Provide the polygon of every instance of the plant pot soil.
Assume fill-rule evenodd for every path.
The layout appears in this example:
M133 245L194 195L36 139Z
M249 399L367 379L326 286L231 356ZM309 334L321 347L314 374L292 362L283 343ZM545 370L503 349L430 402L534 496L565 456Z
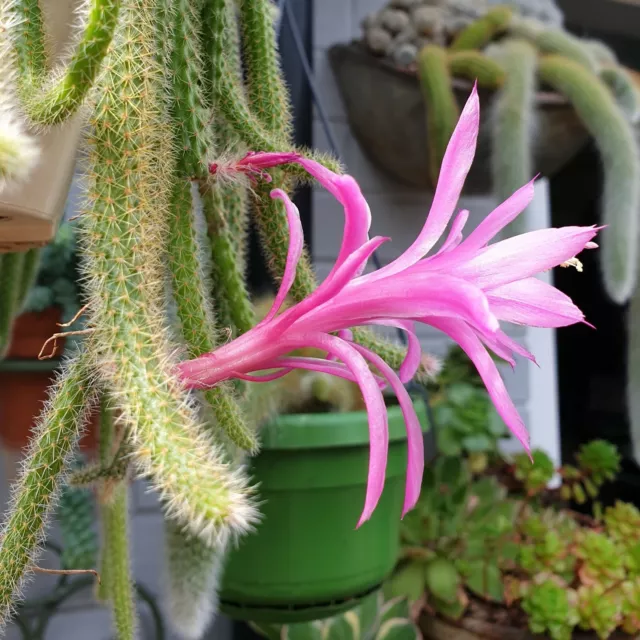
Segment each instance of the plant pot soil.
M472 598L467 615L461 620L455 623L430 614L424 611L421 615L419 621L419 626L425 640L545 640L549 636L532 634L526 627L526 614L516 606L508 608L501 605L482 602ZM577 630L573 636L573 640L598 640L596 633ZM631 640L631 636L617 631L608 640Z
M354 529L364 503L369 455L368 422L366 412L312 414L282 416L262 430L262 451L252 462L252 472L259 488L263 518L256 531L241 540L239 548L231 553L223 578L220 599L222 612L236 619L285 624L328 617L354 606L358 601L378 588L394 567L399 550L399 530L406 472L406 432L400 408L388 408L390 440L385 490L374 514L359 530ZM423 405L415 405L422 424L427 425Z
M426 110L417 73L400 70L389 62L371 55L360 42L335 45L329 50L329 58L346 110L351 130L365 153L376 166L403 184L424 189L431 189L426 124ZM556 93L539 92L537 96L536 118L538 123L533 152L533 172L552 177L581 150L589 140L589 136L569 103ZM491 193L491 136L489 123L492 113L491 102L496 92L480 89L481 123L476 156L465 184L465 193L469 195ZM462 108L473 86L467 82L454 80L454 89L458 103Z
M29 366L26 362L23 370L0 370L0 438L5 447L15 450L21 450L28 444L35 421L39 415L48 396L48 388L55 378L55 372L51 370L29 370ZM6 360L25 361L36 361L43 344L53 334L60 330L57 324L61 318L60 309L52 307L41 312L30 312L22 314L16 319L11 342L6 356ZM99 412L97 409L92 413L80 446L87 455L95 450ZM59 340L57 352L61 352L64 346L64 340Z

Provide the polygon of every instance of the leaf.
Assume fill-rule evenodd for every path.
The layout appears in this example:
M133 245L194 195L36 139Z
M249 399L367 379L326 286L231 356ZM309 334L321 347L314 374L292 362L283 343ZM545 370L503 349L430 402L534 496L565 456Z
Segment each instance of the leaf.
M465 478L465 469L462 460L458 457L445 457L439 459L439 472L438 474L440 483L445 484L451 489L459 485Z
M328 620L324 628L322 636L323 640L360 640L361 636L360 623L358 616L354 611L348 611L343 614L335 617Z
M421 636L419 630L411 620L400 618L393 618L383 623L376 635L376 640L420 640Z
M424 563L419 561L412 561L399 569L389 580L385 590L390 598L404 597L413 602L421 598L424 592L425 579L424 572Z
M441 557L437 557L426 564L424 571L424 577L427 589L433 595L444 602L451 604L455 602L457 598L457 593L460 582L460 576L453 563L446 559Z
M460 619L464 613L466 608L466 603L461 602L459 599L452 603L448 603L434 597L430 602L437 611L444 616L454 620Z
M445 456L458 456L461 452L461 448L459 439L456 433L450 428L441 426L443 424L438 422L436 432L436 441L438 452Z
M281 632L282 626L280 625L261 623L250 622L249 625L258 635L260 635L269 640L280 640L281 636Z
M476 389L471 385L464 383L456 383L449 386L447 390L447 400L456 406L464 406L469 403L476 394Z
M498 602L502 602L504 598L504 587L500 570L496 564L486 562L482 560L476 560L468 563L467 569L468 571L465 582L468 588L479 596L491 599Z
M487 423L487 428L490 434L498 438L503 438L507 437L507 429L505 424L493 405L491 405L490 408Z
M386 602L383 606L380 613L380 623L393 618L410 618L410 605L407 599L403 597L398 597Z
M490 451L493 447L493 443L489 437L485 435L480 434L476 435L468 436L462 440L462 445L468 452L473 453L485 452Z
M297 623L285 626L282 629L281 640L323 640L323 631L328 621L311 621L313 622L301 623Z

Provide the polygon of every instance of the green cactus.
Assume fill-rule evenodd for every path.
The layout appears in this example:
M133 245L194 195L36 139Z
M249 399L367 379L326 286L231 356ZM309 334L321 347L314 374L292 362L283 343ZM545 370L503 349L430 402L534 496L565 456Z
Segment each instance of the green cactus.
M451 84L451 77L445 49L436 45L428 45L421 50L418 61L419 77L427 112L427 133L430 156L429 161L431 184L436 185L443 157L459 116L459 108Z
M457 35L450 46L450 50L457 51L480 49L490 42L498 35L506 31L509 27L513 16L513 12L511 8L507 6L498 6L491 9L484 15L474 22L470 24L461 31Z
M95 515L92 495L88 490L68 485L61 492L57 513L57 519L60 524L63 552L61 560L63 569L87 569L95 567L98 549L98 540L93 525Z
M603 83L592 73L577 63L559 56L544 56L539 63L539 75L542 80L569 99L583 123L595 140L604 166L603 223L609 227L603 232L601 258L605 288L610 297L617 303L623 303L627 301L635 289L637 277L638 230L640 203L640 156L634 130Z
M453 77L461 77L471 81L477 81L479 86L484 88L495 89L501 87L506 79L506 74L502 64L478 51L467 50L449 53L448 58L449 69Z
M25 257L25 252L4 253L0 258L0 356L4 355L11 341L11 337L14 321L19 312L22 274Z
M498 201L502 202L531 179L533 173L531 148L535 130L534 118L536 102L537 76L537 54L533 46L523 40L507 39L500 47L496 55L499 62L505 70L506 78L496 98L492 122L492 155L491 160L493 188ZM509 237L523 232L524 216L519 216L502 232Z
M120 0L92 0L85 21L84 31L64 72L48 79L43 71L50 65L42 59L44 52L38 51L36 60L34 51L28 65L27 73L19 75L19 92L28 117L36 124L49 126L59 124L75 114L84 101L93 85L100 70L116 26L121 2ZM33 32L41 21L40 17L32 17L28 20L35 19L35 25L24 24L24 34L17 33L17 47L27 49L34 38ZM30 0L13 0L14 10L18 13L27 10L34 16L39 13L38 4Z
M6 623L15 597L22 587L26 573L30 571L38 553L38 547L44 536L46 523L60 491L66 464L78 439L88 411L96 396L95 390L88 382L92 376L88 358L82 353L67 362L63 373L51 390L48 402L40 418L10 504L9 513L0 532L0 624Z
M640 116L640 91L636 83L630 73L625 69L619 66L606 66L600 70L599 75L601 79L609 88L613 94L618 104L629 120L635 123Z

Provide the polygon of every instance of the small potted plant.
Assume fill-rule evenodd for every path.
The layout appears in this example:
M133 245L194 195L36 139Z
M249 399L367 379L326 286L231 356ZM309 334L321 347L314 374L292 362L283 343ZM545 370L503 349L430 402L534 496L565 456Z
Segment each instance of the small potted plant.
M0 363L0 410L2 417L0 436L5 446L15 450L22 450L29 440L34 420L47 396L47 389L51 383L53 372L60 361L58 357L39 360L40 353L59 355L66 341L77 339L72 331L68 338L58 339L58 349L45 348L45 342L57 333L80 328L82 317L71 327L65 327L81 309L81 291L78 282L78 261L76 252L74 224L65 222L59 229L54 240L41 250L31 250L23 256L16 254L4 254L3 267L10 259L20 258L19 269L2 279L3 311L8 329L5 334L7 341L4 358ZM12 309L5 302L13 297L16 302Z
M640 632L640 512L633 505L620 502L604 509L596 502L591 516L572 511L566 501L582 503L595 499L602 484L614 478L621 460L614 446L604 441L595 441L583 446L576 455L576 465L566 465L557 470L562 484L554 489L547 488L556 470L546 454L535 450L533 466L525 453L505 462L496 456L483 474L474 474L467 459L441 456L426 475L420 505L403 523L403 551L394 576L387 585L388 594L405 595L411 599L425 638L432 640L482 640L493 638L520 640L542 637L554 640L622 638Z
M262 622L287 622L315 620L351 608L361 599L378 589L393 568L399 547L399 525L403 502L407 451L405 427L401 409L388 397L389 454L385 489L377 511L369 521L356 530L354 516L363 497L367 479L369 436L367 417L361 392L355 383L326 374L299 370L272 382L250 384L246 409L250 419L260 428L261 453L251 461L251 471L260 488L263 518L256 530L241 541L238 550L231 553L225 569L220 598L222 610L236 618ZM417 400L415 405L424 429L428 426L422 401ZM257 318L264 316L270 305L269 301L257 304ZM291 353L299 356L319 356L315 350L305 349Z

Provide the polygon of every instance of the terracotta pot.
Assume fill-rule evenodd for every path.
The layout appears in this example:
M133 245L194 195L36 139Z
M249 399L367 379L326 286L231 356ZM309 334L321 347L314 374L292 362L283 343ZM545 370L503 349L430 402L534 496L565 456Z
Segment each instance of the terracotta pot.
M430 615L424 612L419 621L419 626L425 640L546 640L548 636L531 634L528 630L518 629L490 623L482 620L464 619L457 624L452 623ZM596 634L577 630L573 636L573 640L597 640ZM616 632L608 640L631 640L631 636Z
M54 333L60 330L57 324L60 320L60 311L56 308L51 308L39 313L31 312L22 314L16 319L11 343L5 361L0 364L0 437L5 447L16 450L24 448L28 443L32 429L48 396L48 388L54 379L56 360L37 361L37 357L45 341ZM81 446L88 455L95 450L99 413L96 409L92 415L86 433L81 442ZM65 341L59 341L59 354L62 350Z
M0 194L0 252L15 251L25 251L29 248L43 246L53 238L62 215L73 176L76 159L76 153L81 133L83 119L81 114L77 114L69 121L46 132L32 131L32 135L37 138L41 152L39 161L32 178L21 184L6 187ZM49 37L47 41L54 61L69 43L71 34L69 25L77 22L74 12L77 0L47 0L41 3Z
M431 190L425 106L418 78L415 73L400 70L390 63L372 55L358 42L333 46L329 51L329 58L346 110L351 130L365 153L381 170L406 185ZM584 147L589 137L570 104L557 94L540 92L537 97L537 134L533 151L534 172L549 177L556 173ZM491 138L489 122L492 114L491 103L494 93L480 88L481 112L481 124L475 160L465 183L465 194L485 194L491 192ZM455 80L454 89L458 103L462 108L472 88L471 83Z

